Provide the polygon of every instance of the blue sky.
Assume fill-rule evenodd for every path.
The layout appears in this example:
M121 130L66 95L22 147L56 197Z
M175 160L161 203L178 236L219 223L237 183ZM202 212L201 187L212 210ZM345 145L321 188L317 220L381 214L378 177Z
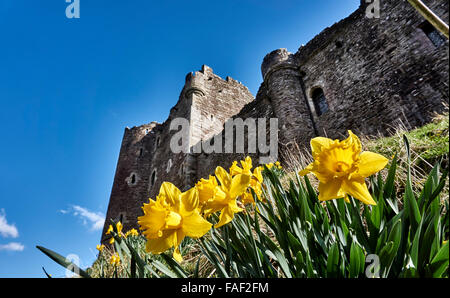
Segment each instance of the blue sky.
M44 277L41 267L58 277L63 277L66 272L34 247L40 244L64 255L75 254L79 256L81 267L88 267L95 259L102 223L107 208L124 127L166 120L170 109L177 102L187 72L199 70L203 64L209 65L220 77L230 76L242 82L255 94L261 82L260 66L264 56L276 48L286 48L293 53L326 27L349 15L358 7L360 0L296 0L158 1L80 0L80 19L67 19L65 13L67 3L63 0L44 1L24 0L0 0L0 121L1 126L0 167L0 277Z

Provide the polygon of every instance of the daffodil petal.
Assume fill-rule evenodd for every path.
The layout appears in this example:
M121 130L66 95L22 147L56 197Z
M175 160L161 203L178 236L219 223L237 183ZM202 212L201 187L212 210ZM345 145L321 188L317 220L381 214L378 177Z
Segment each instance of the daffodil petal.
M213 225L203 218L198 214L198 213L194 212L192 214L183 218L183 222L182 229L186 236L193 238L199 238L206 234L209 231L212 226Z
M159 254L176 245L177 239L177 230L165 230L162 236L158 238L152 239L148 239L146 244L146 248L147 252L150 252L154 254Z
M215 191L214 198L208 201L207 202L204 209L205 213L206 218L207 217L213 213L221 210L227 206L228 204L226 201L226 193L222 191L222 189L218 187L217 187Z
M231 167L230 168L230 173L233 177L234 176L238 174L241 174L243 170L237 165L237 161L234 161Z
M229 204L228 207L230 208L231 212L236 213L242 212L244 210L237 205L237 201L236 200L232 200Z
M361 152L361 148L362 148L360 140L351 130L348 130L349 137L345 140L342 142L349 146L351 146L353 147L353 151L358 153Z
M318 187L319 193L319 199L320 201L324 201L341 198L345 197L345 193L342 190L342 181L338 179L334 179L327 182L329 183L324 183L320 182Z
M387 164L388 163L388 159L383 156L379 154L367 151L365 151L360 154L360 161L359 165L358 174L362 176L364 178L368 177L378 172L384 168Z
M150 238L154 238L158 237L158 232L165 226L166 211L155 204L144 204L144 211L145 215L138 218L138 223L143 231L144 230L143 234Z
M163 182L160 189L160 195L163 195L168 203L173 206L178 207L180 203L179 201L180 199L181 192L176 186L169 182Z
M215 224L214 228L218 228L232 221L234 217L234 213L232 212L231 208L227 206L228 207L223 208L219 217L219 222Z
M176 236L176 243L175 248L173 253L173 257L177 262L181 263L183 260L180 250L180 245L185 236L184 232L181 229L177 231Z
M194 187L181 194L181 205L183 206L183 210L188 212L192 211L198 207L199 203L199 195L198 191L196 187Z
M221 187L226 191L228 191L230 189L231 185L231 177L225 169L219 166L218 166L215 171L215 174L217 178L221 184Z
M263 171L262 167L258 167L254 169L253 176L258 182L262 183L263 182L262 169Z
M314 162L310 164L309 164L306 168L299 172L300 177L301 176L304 176L308 174L313 170L314 166Z
M331 139L322 137L316 137L311 140L310 143L313 156L314 156L321 153L324 146L325 147L329 147L329 145L333 142Z
M354 180L347 180L343 181L342 186L342 187L345 192L350 194L354 198L359 200L368 205L376 205L376 203L369 192L365 182L364 179L356 179Z
M234 199L244 193L248 187L249 186L251 177L249 175L239 174L232 178L231 186L229 192L230 198Z
M182 218L180 214L176 213L177 212L170 211L167 215L165 219L167 229L168 228L174 228L178 227L181 223Z

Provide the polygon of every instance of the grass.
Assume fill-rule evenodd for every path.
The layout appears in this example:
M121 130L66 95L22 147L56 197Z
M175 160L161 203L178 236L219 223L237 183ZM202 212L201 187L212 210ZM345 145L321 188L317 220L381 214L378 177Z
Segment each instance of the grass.
M411 150L414 154L413 164L427 170L442 157L448 167L449 141L449 116L448 112L442 115L436 115L431 123L416 129L408 131L403 127L399 127L393 136L389 137L384 137L373 139L367 139L365 143L367 150L379 153L385 156L390 157L396 153L401 154L400 157L404 157L403 140L403 135L406 135L410 141L411 146Z

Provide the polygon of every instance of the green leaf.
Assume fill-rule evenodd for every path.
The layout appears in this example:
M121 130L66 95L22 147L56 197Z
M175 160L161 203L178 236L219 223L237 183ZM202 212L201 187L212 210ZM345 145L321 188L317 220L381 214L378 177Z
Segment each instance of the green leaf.
M179 277L179 276L164 265L164 264L157 260L150 260L150 262L155 268L159 270L164 274L168 276L168 277L175 278Z
M186 272L183 269L172 257L167 255L164 253L161 254L161 255L166 263L167 263L175 274L180 278L187 278L188 276Z
M396 153L389 169L388 175L385 182L384 189L384 197L385 199L393 197L394 194L395 178L397 166L397 153Z
M334 243L331 247L328 254L327 263L327 278L335 278L339 276L339 248L337 243Z
M353 241L351 246L350 253L350 265L349 272L350 278L357 278L363 272L364 264L364 255L363 251L359 245L354 242Z
M449 242L447 241L440 249L437 254L436 254L432 260L429 268L431 272L433 277L437 278L442 276L447 270L448 272L449 262Z
M36 248L43 252L45 254L54 261L69 270L77 274L82 277L86 278L90 278L90 275L76 265L69 261L64 257L57 253L49 249L45 248L41 246L36 246Z
M420 242L421 234L423 223L423 219L422 219L416 232L412 243L411 254L411 259L413 264L416 269L418 269L419 257Z
M386 245L381 249L380 256L380 261L382 277L386 277L387 274L391 263L394 258L396 253L394 249L394 241L390 241L386 243Z
M130 253L136 262L136 265L139 273L139 277L141 278L145 277L145 272L151 273L152 277L154 277L159 278L160 276L153 270L151 266L146 263L139 255L138 253L130 243L126 243L127 246L130 252Z

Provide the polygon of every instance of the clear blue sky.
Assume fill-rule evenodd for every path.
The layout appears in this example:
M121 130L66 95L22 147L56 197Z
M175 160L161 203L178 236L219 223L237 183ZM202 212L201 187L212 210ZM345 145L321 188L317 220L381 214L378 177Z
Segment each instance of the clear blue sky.
M62 0L45 1L25 0L0 0L0 119L1 123L0 152L0 277L44 277L42 266L55 276L64 276L64 270L36 249L35 245L42 245L65 255L78 254L83 268L94 262L101 231L101 221L106 212L124 127L144 124L154 120L161 122L167 118L169 110L176 102L188 72L199 70L202 64L208 65L221 77L230 76L242 82L255 94L261 82L260 66L264 56L276 48L286 48L293 53L326 27L349 15L358 7L360 0L297 0L157 1L81 0L81 19L67 19L65 15L66 2Z

